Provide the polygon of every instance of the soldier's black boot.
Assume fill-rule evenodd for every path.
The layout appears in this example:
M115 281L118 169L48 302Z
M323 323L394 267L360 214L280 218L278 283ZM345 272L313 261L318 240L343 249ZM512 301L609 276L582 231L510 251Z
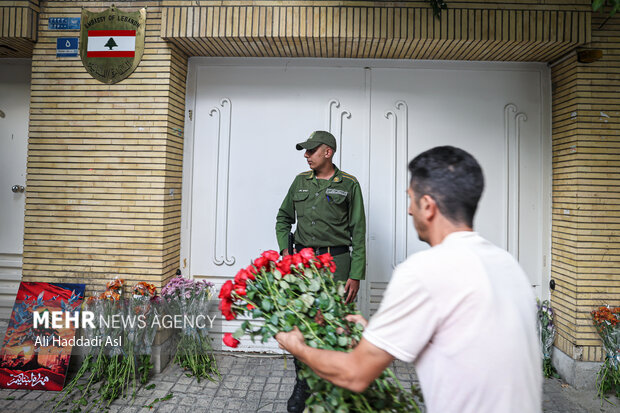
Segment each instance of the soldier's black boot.
M290 413L302 413L305 408L305 402L310 395L308 386L305 380L298 378L298 374L301 368L300 363L297 359L294 359L294 362L296 374L296 380L292 395L288 400L287 405L287 411Z

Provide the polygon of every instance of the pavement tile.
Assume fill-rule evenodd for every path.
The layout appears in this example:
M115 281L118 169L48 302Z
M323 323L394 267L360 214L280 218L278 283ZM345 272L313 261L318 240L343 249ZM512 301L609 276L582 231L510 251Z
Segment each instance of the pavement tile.
M204 380L199 383L193 377L187 377L179 366L169 365L162 373L153 375L151 382L157 386L150 390L140 387L133 403L130 398L116 400L110 407L110 413L133 413L222 412L247 413L266 412L285 412L287 399L292 392L295 380L292 359L288 358L285 370L283 357L247 356L217 354L217 360L221 370L222 382L214 382ZM547 379L544 383L543 409L544 413L565 413L584 412L605 413L618 412L618 407L605 402L602 406L594 391L577 390L556 379ZM59 393L52 392L0 389L0 413L22 413L51 411L53 404L45 402ZM410 364L395 362L391 367L406 389L417 380L414 370ZM175 395L171 400L155 403L153 409L142 408L159 397L163 397L171 392ZM613 397L612 402L618 403Z
M267 403L265 404L261 404L258 409L257 412L257 413L266 412L273 412L274 407L274 403Z

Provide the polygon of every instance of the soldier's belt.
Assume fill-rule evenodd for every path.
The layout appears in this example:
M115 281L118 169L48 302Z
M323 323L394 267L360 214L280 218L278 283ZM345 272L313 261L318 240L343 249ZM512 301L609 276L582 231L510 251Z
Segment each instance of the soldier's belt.
M296 244L294 249L298 252L305 248L312 248L315 252L316 255L321 255L325 253L329 253L333 256L342 254L350 251L350 246L344 246L322 247L309 247L302 245Z

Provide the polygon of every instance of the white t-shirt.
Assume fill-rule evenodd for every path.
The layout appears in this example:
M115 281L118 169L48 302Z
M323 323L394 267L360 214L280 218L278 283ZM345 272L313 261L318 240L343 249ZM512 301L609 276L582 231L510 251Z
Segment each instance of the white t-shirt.
M474 232L456 232L447 236L442 243L428 250L414 254L396 268L377 313L370 321L363 335L365 339L400 360L414 363L420 382L428 413L521 413L540 412L542 400L542 363L536 327L536 304L531 285L519 265L509 253L493 245Z

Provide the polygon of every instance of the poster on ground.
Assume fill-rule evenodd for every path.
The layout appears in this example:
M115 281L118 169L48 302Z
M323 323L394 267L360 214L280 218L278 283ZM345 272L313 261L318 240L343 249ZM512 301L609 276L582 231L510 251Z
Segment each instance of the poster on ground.
M40 282L21 282L0 353L0 388L13 389L30 389L59 391L63 388L75 335L75 327L72 322L67 326L65 319L70 314L75 317L80 308L84 296L85 284L48 283ZM54 329L52 323L34 326L34 314L39 312L42 316L46 312L50 312L46 319L52 320L54 314L62 314L62 319Z

